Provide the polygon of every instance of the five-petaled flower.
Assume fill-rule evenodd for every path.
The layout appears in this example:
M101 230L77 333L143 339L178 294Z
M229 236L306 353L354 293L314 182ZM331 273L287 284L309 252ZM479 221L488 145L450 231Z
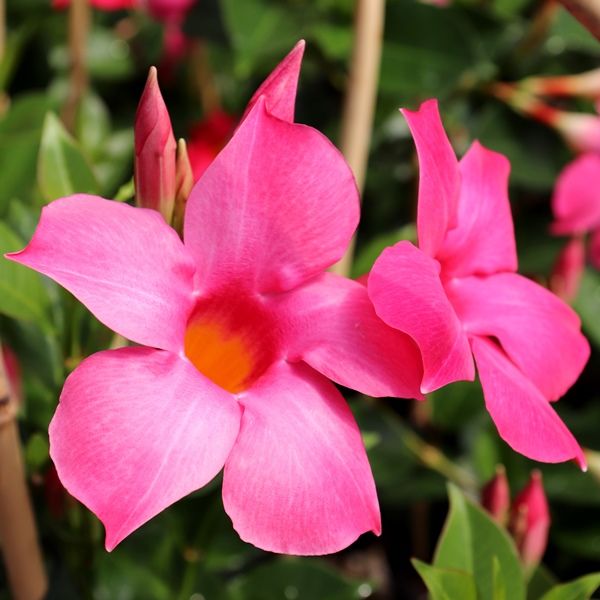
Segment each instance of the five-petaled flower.
M339 551L365 531L381 531L376 490L359 430L344 399L328 378L372 396L420 397L421 360L414 341L377 319L364 285L323 271L341 258L359 221L358 193L350 169L334 146L316 130L293 122L296 86L303 47L300 43L256 92L236 133L194 187L186 207L183 242L156 211L83 195L59 199L46 207L29 246L9 258L49 276L68 289L104 323L139 346L101 352L89 357L67 378L50 430L51 454L64 487L98 515L106 527L108 549L173 502L208 483L224 466L223 499L225 508L241 538L265 549L292 554L319 554Z
M377 260L368 278L368 290L378 315L388 324L408 333L422 351L424 370L421 392L427 393L454 381L474 379L476 362L487 408L502 438L515 450L533 459L550 462L558 462L574 458L584 468L585 459L581 448L551 406L576 380L588 358L591 349L580 331L580 320L573 310L545 288L518 274L514 232L507 191L509 164L505 157L474 143L459 163L442 126L436 102L430 99L417 112L403 111L415 139L420 165L419 201L417 222L419 249L405 240L385 250Z

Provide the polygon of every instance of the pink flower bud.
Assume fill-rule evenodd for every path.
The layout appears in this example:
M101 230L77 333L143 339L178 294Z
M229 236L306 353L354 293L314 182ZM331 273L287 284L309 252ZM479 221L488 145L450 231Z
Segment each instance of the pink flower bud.
M167 222L171 223L176 191L176 144L169 115L159 88L156 69L152 67L136 113L135 126L135 175L136 201L139 206L159 210Z
M513 85L498 83L490 87L493 94L504 101L521 114L531 117L556 129L576 152L600 152L600 116L591 114L569 112L557 109L545 103Z
M531 93L543 95L558 96L578 96L592 99L596 99L600 98L600 68L596 68L576 75L568 75L552 77L530 77L523 80L519 83L519 87Z
M557 295L565 301L570 302L577 296L582 276L585 266L585 245L582 237L575 237L569 240L559 254L553 268L550 278L550 289Z
M529 483L514 500L512 508L510 528L525 567L530 569L539 563L547 547L548 535L551 520L547 501L542 482L542 477L540 471L533 471Z
M600 228L595 230L590 234L589 253L589 257L592 264L596 269L600 270Z
M503 466L499 465L496 470L495 476L484 487L481 493L481 504L494 519L502 525L506 525L510 506L510 492L505 470Z

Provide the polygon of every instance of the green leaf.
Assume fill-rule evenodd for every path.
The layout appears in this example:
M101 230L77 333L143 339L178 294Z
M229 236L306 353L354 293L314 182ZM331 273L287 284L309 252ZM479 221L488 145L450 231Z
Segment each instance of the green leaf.
M231 589L233 597L237 600L280 600L284 598L305 598L313 600L347 600L364 597L372 590L371 585L367 582L353 581L346 579L317 559L286 558L276 559L251 571L235 580L232 584Z
M40 276L32 270L1 257L0 262L0 312L14 318L35 321L46 321L49 298ZM26 244L4 223L0 221L0 257L5 253L21 250Z
M525 584L522 570L514 545L506 532L502 529L486 514L484 510L466 498L458 488L449 484L450 510L435 555L434 566L449 569L455 569L472 574L475 580L478 596L482 600L495 600L495 591L498 587L495 583L494 573L497 568L502 574L506 597L512 600L525 600ZM493 567L496 561L499 567Z
M598 317L600 314L600 274L587 268L582 278L578 295L574 303L574 308L579 314L581 318L584 331L597 346L600 347L600 320Z
M579 578L571 582L559 585L555 587L544 595L540 600L589 600L598 587L600 587L600 573L594 573Z
M428 565L416 559L412 559L412 563L415 568L424 581L431 596L431 600L453 600L459 598L462 600L477 600L475 584L472 576L464 571L438 568L434 566Z
M29 438L25 447L25 461L30 472L38 470L45 466L49 459L49 445L47 436L40 433L36 433Z
M48 201L75 193L97 193L97 182L90 168L77 143L68 133L56 115L48 113L45 120L42 135L38 160L38 184L44 198Z
M527 592L527 600L539 600L543 595L557 584L557 579L543 564L539 564L533 573L529 582Z

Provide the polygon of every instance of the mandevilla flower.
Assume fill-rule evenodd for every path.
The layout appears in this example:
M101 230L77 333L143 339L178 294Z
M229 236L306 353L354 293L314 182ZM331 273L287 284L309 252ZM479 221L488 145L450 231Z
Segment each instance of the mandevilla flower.
M368 279L368 290L378 315L389 325L406 332L415 340L422 353L424 369L421 391L425 394L456 380L474 380L476 362L487 408L502 438L518 452L540 461L557 462L575 458L583 468L585 461L581 448L549 403L563 395L579 375L589 356L589 345L580 331L580 320L572 309L547 290L516 273L517 259L512 221L507 191L509 164L505 157L474 143L459 163L443 130L436 101L430 99L417 112L403 111L415 139L420 165L419 202L417 224L419 248L405 240L385 250L377 260Z
M560 235L578 235L591 232L589 253L592 263L595 267L600 269L600 154L588 153L578 157L566 166L560 174L556 183L552 199L552 208L555 219L551 227L553 233Z
M107 550L172 503L209 482L223 467L223 506L241 538L267 550L297 554L322 554L341 550L365 531L380 532L380 517L374 483L358 428L344 399L329 379L373 396L420 397L421 360L413 341L378 320L362 284L323 271L342 257L359 218L358 194L350 169L334 146L316 130L293 122L295 92L303 47L299 44L258 91L237 131L194 188L186 206L183 243L158 212L84 195L59 199L45 208L30 245L8 257L51 277L80 299L102 322L139 346L100 352L88 358L67 378L50 430L50 452L64 486L104 521Z

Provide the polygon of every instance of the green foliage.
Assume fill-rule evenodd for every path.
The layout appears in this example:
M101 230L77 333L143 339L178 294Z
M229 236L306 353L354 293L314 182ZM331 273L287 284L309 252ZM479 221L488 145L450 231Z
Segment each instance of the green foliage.
M466 600L477 600L477 596L475 584L473 577L468 573L464 571L440 568L429 565L413 558L412 563L415 568L426 584L431 596L431 600L451 600L459 598Z
M600 587L600 573L595 573L580 578L574 581L557 586L542 596L541 600L589 600L594 592Z
M96 193L98 186L92 170L77 143L68 133L54 113L48 113L45 120L42 133L38 163L38 184L43 197L48 201L76 193Z

